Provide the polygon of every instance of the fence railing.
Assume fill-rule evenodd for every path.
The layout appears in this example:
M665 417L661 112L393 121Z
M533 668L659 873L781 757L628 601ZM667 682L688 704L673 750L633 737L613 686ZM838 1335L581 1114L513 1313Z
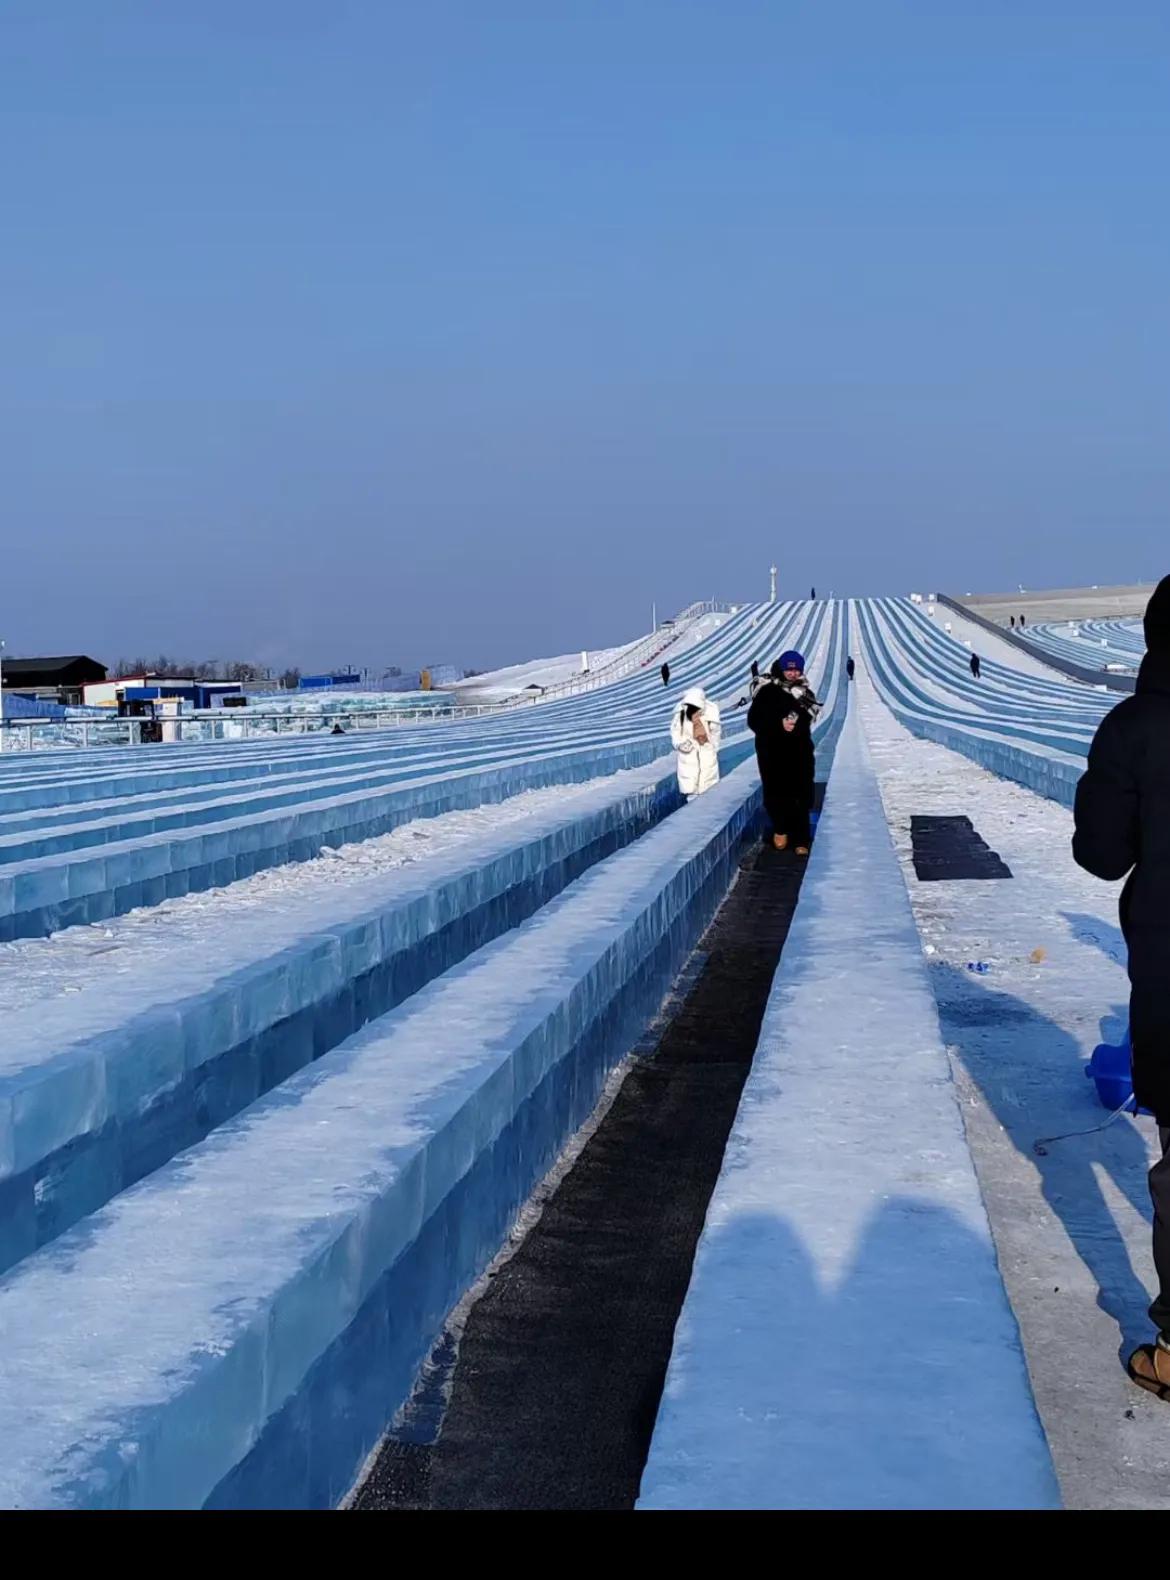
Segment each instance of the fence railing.
M0 756L5 752L65 748L137 745L159 737L164 744L251 739L274 735L326 734L339 724L345 734L372 733L418 722L466 719L501 712L501 704L479 704L403 710L386 709L342 710L305 714L256 709L202 710L153 721L140 718L95 719L58 721L26 719L0 722Z

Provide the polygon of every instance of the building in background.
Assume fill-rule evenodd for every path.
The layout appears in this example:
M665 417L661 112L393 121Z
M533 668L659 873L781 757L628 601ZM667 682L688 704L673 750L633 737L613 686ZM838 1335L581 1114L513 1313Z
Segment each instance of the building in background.
M116 709L132 703L142 703L176 699L193 709L207 709L225 706L225 699L243 697L243 688L240 682L200 681L190 677L167 678L145 674L98 681L84 686L82 699L87 706Z
M5 658L2 667L2 680L4 693L70 705L82 703L84 689L88 684L104 682L107 672L105 666L83 654L38 658Z
M362 686L363 678L360 673L352 671L339 671L326 674L302 675L299 680L298 690L347 689L356 689Z

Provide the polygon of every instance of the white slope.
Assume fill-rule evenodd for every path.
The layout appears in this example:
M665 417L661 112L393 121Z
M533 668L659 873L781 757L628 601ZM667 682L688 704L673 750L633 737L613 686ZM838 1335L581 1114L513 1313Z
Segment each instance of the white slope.
M520 692L530 685L547 687L570 680L581 671L582 649L574 653L552 658L530 660L472 677L443 689L459 693L462 701L481 700L503 700ZM630 642L616 647L587 651L590 670L596 670L614 661L645 637L639 636Z
M1070 812L904 730L880 702L859 662L856 697L933 983L1009 1296L1019 1320L1033 1384L1067 1507L1170 1507L1170 1410L1128 1383L1118 1359L1132 1344L1151 1337L1145 1310L1154 1288L1145 1173L1152 1158L1153 1121L1123 1119L1097 1135L1053 1143L1043 1157L1033 1151L1036 1139L1096 1125L1107 1117L1082 1069L1095 1044L1123 1030L1128 992L1116 907L1118 885L1101 884L1076 867L1070 853ZM910 859L910 819L914 815L965 815L1014 872L1010 881L919 882Z

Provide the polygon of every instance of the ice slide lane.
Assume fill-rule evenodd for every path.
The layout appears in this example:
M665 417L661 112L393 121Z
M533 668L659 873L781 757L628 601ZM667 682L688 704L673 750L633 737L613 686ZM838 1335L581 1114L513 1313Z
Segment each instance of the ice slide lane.
M1032 675L989 657L983 657L981 679L975 680L969 669L971 650L906 601L889 599L864 601L859 607L866 616L878 623L894 646L909 649L915 656L915 672L945 686L950 696L974 714L987 713L1019 723L1034 724L1041 719L1056 729L1074 733L1091 732L1102 713L1116 701L1104 692L1056 677Z
M949 1070L916 929L856 710L845 724L808 873L695 1260L641 1489L640 1508L1053 1508L1060 1502L1050 1454L1034 1405L1016 1323L1005 1293Z
M241 1466L215 1501L295 1504L333 1499L394 1408L386 1387L406 1386L434 1328L466 1284L468 1257L496 1247L519 1197L586 1110L610 1063L622 1056L723 890L734 853L759 807L755 770L747 765L714 794L595 868L522 926L472 957L347 1042L9 1272L0 1282L0 1350L6 1357L0 1404L12 1459L0 1469L0 1496L16 1503L167 1503L196 1494L178 1491L172 1449L197 1480L208 1435L222 1466ZM389 1231L398 1237L376 1278L402 1278L369 1320L357 1321L356 1297L372 1294L351 1251L356 1238ZM306 1373L277 1421L272 1399L295 1333ZM414 1127L399 1151L388 1150L384 1099ZM844 651L834 622L828 675L840 676ZM313 1441L313 1484L307 1491L302 1476L305 1434ZM145 1330L125 1300L144 1286ZM35 1471L39 1448L53 1460L44 1480ZM126 1220L136 1226L131 1248L120 1237ZM350 1074L360 1058L364 1083L358 1091ZM304 1100L317 1116L294 1120ZM302 1145L285 1141L302 1122ZM289 1461L289 1432L300 1445Z
M630 1047L715 907L758 811L755 765L746 764L708 796L592 869L521 926L486 946L10 1271L0 1282L0 1347L12 1385L0 1395L0 1502L20 1506L301 1505L335 1502L406 1392L446 1313L497 1246L529 1189L591 1107L608 1071ZM839 677L844 654L837 624L829 659L829 677Z
M155 955L109 976L101 990L65 995L7 1014L0 1060L0 1271L15 1263L201 1138L272 1087L489 941L522 921L597 862L639 837L679 807L673 757L583 790L567 790L563 804L491 837L472 854L465 850L331 895L264 916L225 910L207 944L160 965ZM720 758L727 773L748 755L751 745L742 737L725 746ZM825 673L839 676L842 658L834 648Z
M182 894L228 883L270 866L312 857L326 844L372 838L414 817L432 815L557 782L575 782L651 761L662 747L663 697L650 691L627 715L617 703L605 723L589 728L587 713L560 733L530 731L523 747L509 734L506 749L495 732L483 729L474 756L415 773L401 742L389 768L356 776L347 790L345 778L320 784L304 779L296 789L247 789L189 809L198 825L61 850L23 860L10 860L0 871L0 940L45 935L65 926L94 922ZM23 828L9 857L37 838L54 847L126 831L116 818L42 832L35 825ZM778 639L800 637L817 641L829 624L822 610L772 617L766 629ZM736 667L714 673L723 680L742 674L743 650L722 648L719 663ZM728 739L743 735L742 714L729 718ZM165 820L175 822L189 814L172 807ZM425 754L433 747L433 733L420 744Z
M755 1047L773 976L807 868L803 859L755 841L740 861L735 881L671 993L659 1020L636 1050L612 1102L560 1179L545 1182L538 1217L492 1271L470 1307L444 1329L415 1392L388 1434L350 1506L360 1511L399 1509L632 1509L635 1504L678 1316L688 1284L696 1244ZM828 770L828 752L820 752L818 775Z
M673 685L664 692L657 673L632 675L598 691L535 708L468 720L435 720L362 735L359 739L320 735L267 737L249 741L155 746L131 751L121 748L47 754L6 754L0 761L0 825L12 813L96 801L117 801L180 789L258 779L279 772L313 769L396 756L437 755L486 743L500 755L516 744L558 740L581 727L620 719L660 717L690 684L705 683L719 699L743 684L751 658L767 659L773 649L801 631L809 641L824 618L824 610L791 604L748 608L682 656Z
M410 1384L452 1305L493 1255L526 1196L594 1105L609 1070L635 1041L718 904L758 813L759 789L754 764L745 764L706 796L578 880L530 920L437 980L0 1279L0 1345L7 1381L0 1395L0 1506L12 1507L328 1506L343 1494Z
M161 965L153 957L112 977L101 989L36 1003L6 1015L0 1062L0 1271L4 1270L209 1133L259 1096L500 934L517 925L595 864L643 835L681 805L672 758L566 794L562 803L519 826L507 825L488 841L336 891L325 903L318 895L268 916L226 914L205 944ZM745 754L730 747L728 767Z
M1146 649L1140 623L1128 625L1115 621L1083 621L1077 623L1077 635L1072 635L1072 622L1050 623L1027 627L1023 635L1024 642L1038 652L1082 669L1102 670L1109 664L1124 665L1131 672L1136 669Z
M674 991L661 1025L644 1040L609 1107L515 1251L498 1267L456 1333L444 1329L419 1388L385 1440L353 1502L355 1509L614 1509L634 1507L677 1318L703 1218L756 1041L773 973L794 910L806 863L755 844L742 859L737 878ZM818 777L828 774L846 706L843 623L820 690L832 707L816 728Z
M864 654L876 690L898 720L915 735L956 750L984 768L1070 807L1094 730L1115 700L1102 695L1095 702L1067 704L1060 691L1083 697L1083 688L1052 683L1056 697L1025 703L1013 695L1013 681L992 679L992 690L980 712L971 707L958 658L943 667L918 640L918 627L901 625L901 613L891 619L882 607L862 602L857 609Z

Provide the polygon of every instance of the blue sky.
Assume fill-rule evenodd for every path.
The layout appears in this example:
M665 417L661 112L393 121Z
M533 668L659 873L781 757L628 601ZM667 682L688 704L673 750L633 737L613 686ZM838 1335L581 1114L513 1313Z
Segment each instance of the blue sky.
M268 662L503 661L623 638L698 596L763 597L774 558L784 591L865 592L1133 580L1170 571L1167 336L1170 265L1170 8L1161 3L925 0L191 0L7 0L0 15L0 295L0 466L5 484L0 629L11 651L88 650L110 659L139 650L256 656Z

